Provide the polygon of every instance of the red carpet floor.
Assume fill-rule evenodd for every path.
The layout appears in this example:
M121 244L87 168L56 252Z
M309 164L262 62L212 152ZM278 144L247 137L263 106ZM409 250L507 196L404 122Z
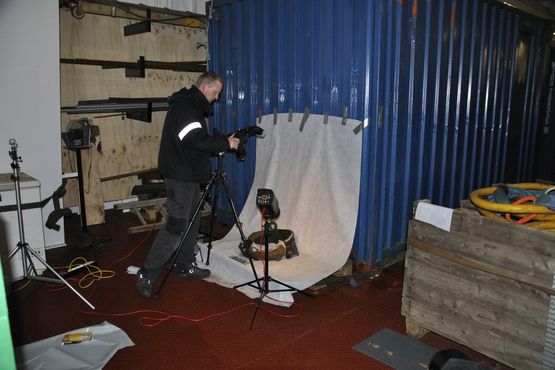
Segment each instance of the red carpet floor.
M98 245L84 246L77 217L66 220L66 247L48 251L48 262L54 266L68 265L76 256L96 261L106 278L95 281L88 288L76 288L97 308L93 311L72 292L62 285L33 281L26 285L24 280L14 284L8 298L14 346L26 344L68 331L107 321L124 330L136 345L120 350L114 355L105 368L114 370L143 369L388 369L391 368L353 349L353 346L383 328L389 328L400 333L405 333L404 318L400 315L403 271L403 264L393 265L374 279L358 280L356 288L347 283L338 283L319 290L313 298L296 293L296 305L286 309L263 303L255 317L253 328L248 330L257 303L237 291L204 281L179 280L171 274L158 300L146 299L136 293L134 287L136 276L125 273L128 265L140 266L152 242L155 232L129 235L126 228L137 223L133 216L115 211L107 211L105 224L89 227L89 233L100 239L107 236L112 240ZM420 340L438 349L457 348L472 358L499 369L507 368L431 332ZM70 279L77 286L76 276ZM90 279L80 282L88 285ZM111 278L108 271L115 272Z

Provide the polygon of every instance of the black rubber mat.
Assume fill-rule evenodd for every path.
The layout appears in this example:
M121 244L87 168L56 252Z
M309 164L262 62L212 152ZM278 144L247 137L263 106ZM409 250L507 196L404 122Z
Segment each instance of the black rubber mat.
M384 328L363 341L353 346L353 348L397 370L403 370L428 369L429 361L437 350L432 347L422 343L413 338L398 333L389 329Z

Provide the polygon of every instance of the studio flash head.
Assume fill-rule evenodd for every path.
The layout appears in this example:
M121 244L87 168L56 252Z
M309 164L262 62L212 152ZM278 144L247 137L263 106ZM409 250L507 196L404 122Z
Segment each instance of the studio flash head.
M257 194L256 203L257 207L265 219L269 220L273 220L279 217L280 213L279 203L277 198L274 193L272 189L261 188L257 190Z

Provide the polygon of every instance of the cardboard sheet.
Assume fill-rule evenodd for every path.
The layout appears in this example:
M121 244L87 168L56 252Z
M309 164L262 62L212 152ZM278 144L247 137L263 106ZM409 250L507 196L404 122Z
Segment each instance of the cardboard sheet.
M260 125L265 131L265 137L257 140L255 177L244 208L239 216L245 236L262 229L263 221L256 205L256 196L258 188L268 188L273 190L279 202L281 214L276 221L279 229L291 229L295 234L296 244L299 250L299 256L279 261L270 261L269 274L272 278L300 290L307 288L341 268L348 258L351 250L356 226L360 185L362 134L355 135L353 130L360 122L347 119L344 126L340 117L328 117L326 125L323 115L310 115L300 131L303 114L293 114L291 123L288 114L279 114L275 125L273 115L263 116ZM238 248L240 237L238 229L234 227L226 237L212 244L209 268L212 272L212 280L224 286L236 286L255 279L248 259L242 255ZM273 292L264 297L266 302L287 306L293 302L292 291L282 292ZM260 296L259 290L246 286L239 289L250 297ZM263 266L261 261L254 261L259 277L263 277ZM269 285L270 290L284 289L279 283ZM207 250L205 244L201 247L203 256L207 256Z

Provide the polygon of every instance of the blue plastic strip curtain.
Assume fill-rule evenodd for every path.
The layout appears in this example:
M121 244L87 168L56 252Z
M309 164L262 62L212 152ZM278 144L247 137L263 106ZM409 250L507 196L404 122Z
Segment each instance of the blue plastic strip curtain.
M517 168L518 181L529 180L534 163L534 149L539 111L538 103L547 60L550 31L548 24L493 2L474 0L218 0L212 3L209 18L209 66L225 78L225 88L215 110L214 124L225 132L255 124L261 115L293 112L340 116L360 120L363 145L360 200L357 229L353 252L359 262L372 266L403 251L414 200L429 198L433 203L454 208L474 189L505 181L507 165ZM224 167L230 183L235 204L240 212L244 204L254 176L255 140L248 140L246 162L226 159ZM512 102L517 54L525 51L524 100ZM512 104L519 104L519 125L514 128L511 124ZM523 33L529 41L526 49L520 46ZM511 133L519 139L517 144L507 142ZM511 152L515 153L516 163L506 160ZM330 148L340 155L342 148Z

